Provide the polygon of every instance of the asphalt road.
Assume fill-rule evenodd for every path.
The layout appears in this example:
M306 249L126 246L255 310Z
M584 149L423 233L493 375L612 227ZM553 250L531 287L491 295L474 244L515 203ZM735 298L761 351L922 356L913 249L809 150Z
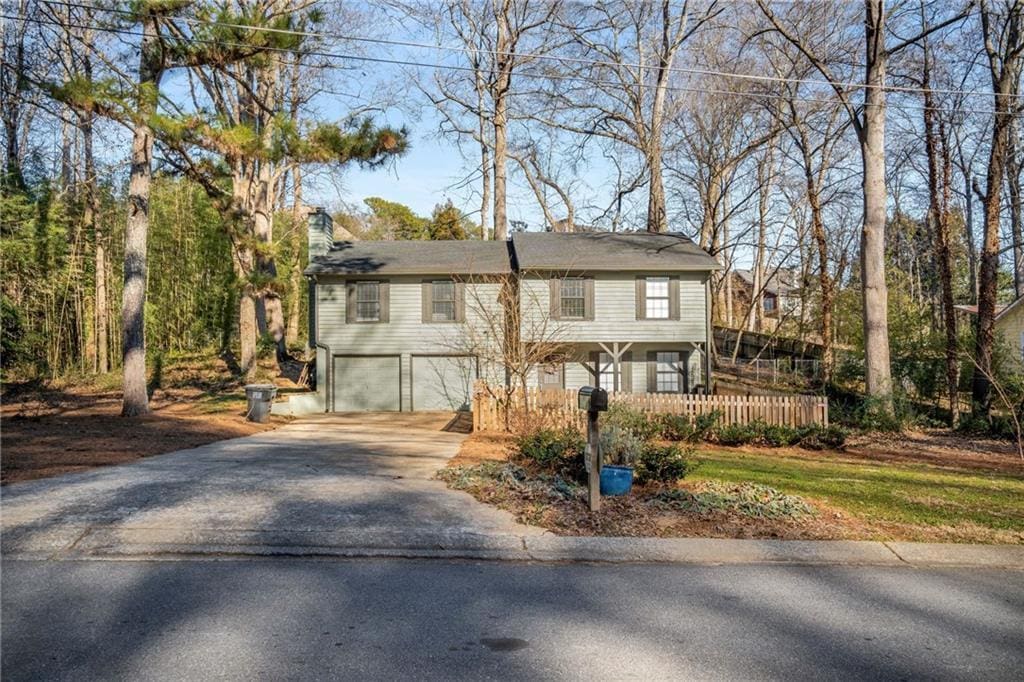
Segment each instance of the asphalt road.
M306 560L199 561L8 561L2 565L2 675L4 679L587 679L1019 679L1024 666L1024 574L1020 571L759 565L727 566L530 564L391 560Z

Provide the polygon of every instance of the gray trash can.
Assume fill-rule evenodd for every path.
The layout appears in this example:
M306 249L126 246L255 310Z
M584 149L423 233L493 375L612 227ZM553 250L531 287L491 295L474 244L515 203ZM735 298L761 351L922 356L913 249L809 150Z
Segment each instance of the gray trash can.
M277 387L272 384L254 384L245 386L245 390L248 404L247 419L251 421L262 423L267 421L270 415L271 405L277 393Z

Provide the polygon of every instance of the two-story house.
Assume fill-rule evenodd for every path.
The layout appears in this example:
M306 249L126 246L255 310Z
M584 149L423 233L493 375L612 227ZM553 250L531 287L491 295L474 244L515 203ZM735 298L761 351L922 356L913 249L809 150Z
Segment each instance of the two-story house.
M475 379L501 383L509 377L499 354L488 351L513 327L524 343L540 341L560 347L556 362L538 362L528 379L536 386L573 388L593 384L618 391L683 393L703 390L710 375L707 352L710 332L709 276L718 263L684 237L674 234L624 233L519 233L510 241L336 242L328 247L329 239L313 219L310 237L310 343L316 350L317 386L315 409L322 411L403 411L468 409Z

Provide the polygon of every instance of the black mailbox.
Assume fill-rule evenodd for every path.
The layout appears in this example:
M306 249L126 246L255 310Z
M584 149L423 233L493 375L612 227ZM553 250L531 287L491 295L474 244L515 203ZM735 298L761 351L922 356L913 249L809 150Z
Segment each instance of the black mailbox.
M579 409L591 412L607 411L608 407L608 400L607 391L599 387L586 386L579 388L578 397L578 405Z

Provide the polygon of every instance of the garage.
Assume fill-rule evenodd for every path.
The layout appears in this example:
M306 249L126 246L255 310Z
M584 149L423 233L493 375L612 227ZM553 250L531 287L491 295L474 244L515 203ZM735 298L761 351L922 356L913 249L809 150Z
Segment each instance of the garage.
M412 356L412 409L419 411L441 410L446 411L469 410L471 406L473 384L476 377L476 358L471 356L422 356Z
M333 366L333 411L339 412L360 411L399 411L401 407L400 359L398 355L387 356L335 356Z

